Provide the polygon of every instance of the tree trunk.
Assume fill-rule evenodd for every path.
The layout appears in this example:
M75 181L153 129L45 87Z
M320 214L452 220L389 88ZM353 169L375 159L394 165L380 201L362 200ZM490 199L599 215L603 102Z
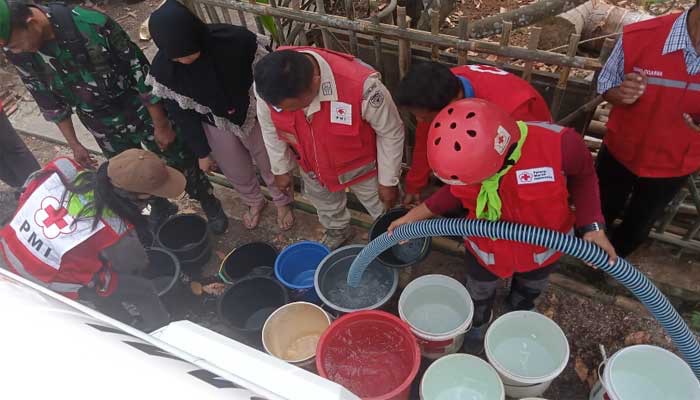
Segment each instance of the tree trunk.
M599 0L591 0L558 16L544 20L537 24L543 29L541 37L539 49L551 51L560 51L566 48L571 34L575 33L581 35L581 49L600 51L605 38L617 39L616 33L622 32L622 27L628 24L652 18L655 16L643 12L635 11L607 4Z
M533 4L518 9L488 17L471 23L471 38L478 39L495 35L501 33L504 21L512 21L514 30L515 29L534 24L549 17L555 16L578 6L587 0L541 0Z

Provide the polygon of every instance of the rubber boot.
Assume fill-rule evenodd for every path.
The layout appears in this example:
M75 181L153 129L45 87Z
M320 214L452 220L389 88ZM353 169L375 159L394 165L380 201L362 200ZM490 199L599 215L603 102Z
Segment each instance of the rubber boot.
M493 312L491 312L490 316L488 321L479 326L474 326L465 334L463 347L463 351L468 354L479 356L484 353L484 342L485 336L489 326L493 319Z
M176 214L179 210L177 205L167 200L167 199L158 197L153 200L149 201L150 207L150 212L149 221L151 228L153 232L157 232L158 228L164 223L167 218L171 216Z
M222 234L227 230L229 222L228 218L223 209L220 201L216 197L212 196L201 202L201 206L207 218L209 228L213 233L218 235Z
M354 232L350 226L340 229L327 229L325 233L320 242L327 247L332 251L338 248L354 236Z

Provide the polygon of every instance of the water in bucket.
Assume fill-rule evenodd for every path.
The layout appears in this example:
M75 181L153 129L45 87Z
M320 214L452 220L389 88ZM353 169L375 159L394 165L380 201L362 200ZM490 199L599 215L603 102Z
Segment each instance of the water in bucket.
M551 352L538 340L536 334L531 334L528 336L520 336L506 339L493 348L493 354L498 360L502 360L502 364L508 371L521 376L542 376L556 369L559 365L560 361L555 359Z
M411 296L402 307L406 313L406 318L413 327L425 332L435 334L443 334L458 328L465 320L468 314L467 304L462 297L442 285L431 285L422 287L413 291Z
M696 400L700 399L700 384L690 368L684 361L674 354L664 349L655 346L645 345L637 345L620 350L610 358L605 366L603 375L591 394L591 399L630 400Z
M358 287L351 287L347 285L347 272L350 264L354 256L346 262L348 262L348 268L335 268L327 273L327 281L335 283L335 287L328 290L326 297L333 303L349 309L359 309L368 307L377 303L388 294L393 284L392 275L385 273L374 268L368 268L364 274Z
M502 316L492 323L486 334L485 341L485 349L487 358L501 376L507 395L514 398L533 397L542 395L553 381L566 367L569 357L569 346L565 335L561 329L555 322L543 315L529 311L515 311Z
M503 385L496 371L489 364L477 357L465 354L454 354L443 357L431 365L422 378L420 391L422 400L503 400L505 395Z

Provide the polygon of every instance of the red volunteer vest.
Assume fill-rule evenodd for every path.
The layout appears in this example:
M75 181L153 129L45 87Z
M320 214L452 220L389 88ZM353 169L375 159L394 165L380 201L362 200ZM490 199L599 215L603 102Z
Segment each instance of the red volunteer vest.
M644 93L634 104L626 106L614 106L611 112L604 141L611 154L628 169L638 176L655 178L684 176L694 172L700 168L700 134L687 127L682 117L683 113L700 113L700 74L688 75L682 51L661 55L673 24L680 14L673 14L625 26L623 35L624 73L644 71L649 79Z
M308 121L303 110L278 112L270 106L272 121L276 128L280 139L290 145L302 170L315 175L319 182L332 192L340 191L377 174L375 133L370 124L362 119L362 103L365 80L375 71L356 60L353 56L324 49L308 47L280 47L279 50L311 51L321 56L331 66L337 90L338 102L322 101L320 110Z
M545 228L565 233L571 232L574 221L574 215L569 206L568 200L569 195L562 169L561 134L563 127L546 123L528 123L528 136L522 150L521 159L500 179L499 192L502 203L502 213L501 220ZM551 264L560 258L560 253L541 247L515 242L488 238L466 237L465 242L466 248L476 257L480 264L499 277L506 278L517 272L528 272ZM451 186L451 193L461 200L464 207L469 210L468 218L476 218L476 201L481 185L470 185L466 186Z
M483 99L498 105L517 120L530 121L552 121L551 114L546 102L539 93L526 81L508 72L492 66L475 64L455 67L451 69L454 75L468 79L473 87L475 98ZM523 108L527 104L530 108Z
M59 174L67 181L74 181L81 169L76 163L67 158L58 158L43 168L36 178L31 180L19 200L19 206L11 222L0 231L0 249L11 271L76 300L80 288L95 283L99 288L98 293L107 297L116 287L117 280L109 265L104 265L99 256L101 251L117 242L131 227L117 217L103 218L94 231L92 227L92 218L79 220L74 223L73 217L68 213L67 198L62 202L66 190L60 179Z

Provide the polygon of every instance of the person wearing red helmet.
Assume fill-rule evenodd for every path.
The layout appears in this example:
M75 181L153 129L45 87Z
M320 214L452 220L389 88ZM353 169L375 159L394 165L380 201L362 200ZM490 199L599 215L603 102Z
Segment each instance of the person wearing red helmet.
M426 146L429 124L442 109L452 102L467 98L480 98L491 102L502 108L517 120L551 122L552 118L547 104L540 94L526 81L508 72L492 66L475 64L465 65L450 68L438 62L424 62L413 66L400 82L395 95L397 105L404 108L416 117L417 123L415 134L415 143L410 168L405 177L405 195L403 201L406 206L419 202L421 192L428 182L430 175L430 168L427 161Z
M583 238L596 244L607 252L612 262L617 256L604 231L597 179L592 159L581 137L572 129L548 123L517 121L504 110L482 99L466 99L451 104L441 111L431 123L428 139L428 161L433 171L447 185L389 227L390 234L398 226L444 214L460 207L468 210L468 218L507 221L545 228L565 233L573 233L575 227ZM465 339L465 351L478 354L483 350L483 340L488 324L493 317L492 310L499 279L513 278L507 306L512 310L529 310L534 308L534 302L546 286L549 274L556 268L560 253L538 246L488 238L466 237L467 288L474 301L475 309L472 329ZM575 212L570 206L569 197L575 207Z

